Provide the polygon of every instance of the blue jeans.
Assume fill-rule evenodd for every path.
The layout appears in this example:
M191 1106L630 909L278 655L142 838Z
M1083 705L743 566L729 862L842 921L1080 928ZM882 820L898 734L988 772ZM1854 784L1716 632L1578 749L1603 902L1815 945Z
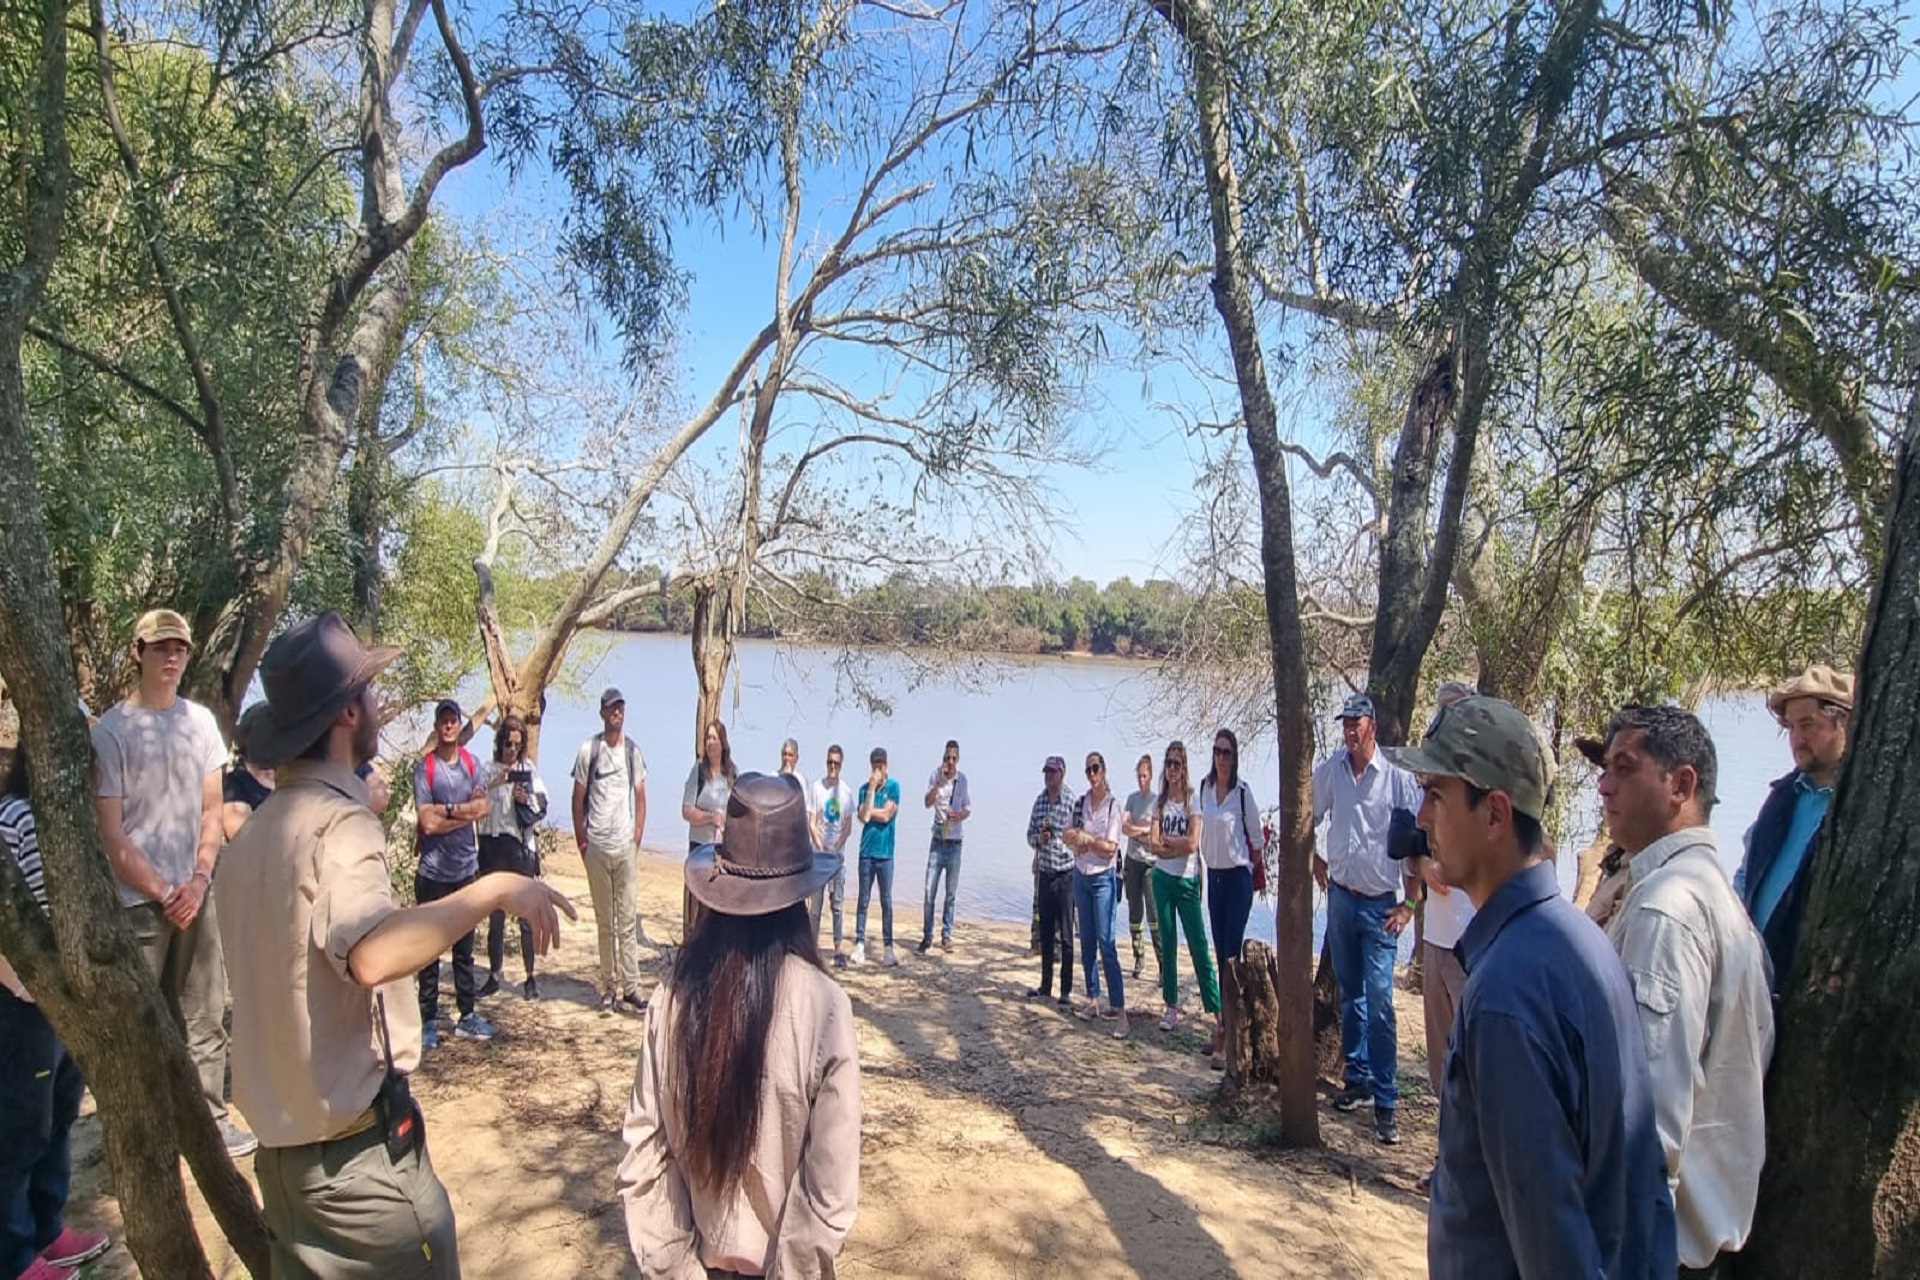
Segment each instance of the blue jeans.
M859 883L856 918L855 943L859 945L865 942L867 913L872 889L877 881L879 885L884 946L893 946L893 913L892 890L894 875L894 861L891 857L883 859L862 855L859 860Z
M1124 985L1113 931L1113 919L1118 890L1116 873L1109 869L1090 875L1076 869L1073 873L1074 910L1080 921L1080 948L1085 987L1089 999L1097 1001L1100 991L1099 968L1104 966L1109 1006L1117 1011L1125 1008Z
M59 1235L70 1184L70 1133L84 1088L81 1072L37 1007L0 990L0 1275L16 1276L33 1262L37 1253Z
M1385 930L1386 916L1397 900L1393 893L1364 898L1335 883L1329 885L1327 934L1333 967L1340 987L1345 1084L1350 1088L1371 1088L1375 1107L1389 1110L1397 1106L1397 1031L1392 991L1398 940Z
M935 897L941 874L945 873L945 890L941 924L942 940L950 939L953 930L958 877L960 872L962 845L959 839L947 840L935 836L931 841L925 881L923 943L932 941Z
M1213 937L1215 957L1222 968L1230 961L1240 958L1254 895L1251 867L1235 867L1222 870L1209 869L1205 870L1208 915Z

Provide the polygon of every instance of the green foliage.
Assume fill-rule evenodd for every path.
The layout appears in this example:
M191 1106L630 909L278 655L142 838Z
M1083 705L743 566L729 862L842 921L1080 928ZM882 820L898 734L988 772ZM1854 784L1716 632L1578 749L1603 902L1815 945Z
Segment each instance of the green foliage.
M211 64L191 46L156 43L116 47L118 104L141 167L137 183L128 176L103 125L99 80L79 74L69 80L75 174L66 245L33 322L42 336L25 349L30 424L49 531L83 679L107 680L137 612L163 601L204 619L233 596L236 555L261 554L276 534L297 406L292 373L301 324L347 195L342 175L329 163L308 104L300 97L248 79L214 82ZM173 329L148 243L160 234L181 307L196 337L236 475L228 507L210 443L212 424Z

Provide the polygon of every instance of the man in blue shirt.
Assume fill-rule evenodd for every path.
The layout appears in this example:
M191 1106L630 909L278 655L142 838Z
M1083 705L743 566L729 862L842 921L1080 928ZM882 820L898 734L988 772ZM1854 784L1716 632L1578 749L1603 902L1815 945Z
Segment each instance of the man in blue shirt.
M1774 783L1746 839L1746 853L1734 883L1766 945L1771 967L1770 978L1775 995L1789 982L1813 856L1847 744L1847 722L1853 706L1853 678L1817 664L1772 692L1767 706L1786 730L1796 769Z
M1541 824L1555 769L1532 724L1511 703L1474 696L1442 710L1420 747L1390 751L1395 762L1417 774L1424 795L1418 819L1443 877L1472 900L1477 911L1458 945L1467 980L1447 1050L1428 1236L1432 1280L1557 1280L1570 1276L1669 1280L1678 1268L1674 1213L1655 1116L1643 1039L1628 978L1604 933L1560 895Z
M415 767L413 783L416 806L418 862L415 881L417 903L423 905L452 896L478 877L478 847L475 823L488 814L489 802L481 766L459 740L465 719L458 703L448 698L436 706L434 746ZM453 944L454 983L459 1017L453 1031L460 1038L492 1040L496 1028L475 1010L479 983L473 958L474 940L471 930ZM437 956L419 971L418 982L423 1048L437 1048L440 964Z

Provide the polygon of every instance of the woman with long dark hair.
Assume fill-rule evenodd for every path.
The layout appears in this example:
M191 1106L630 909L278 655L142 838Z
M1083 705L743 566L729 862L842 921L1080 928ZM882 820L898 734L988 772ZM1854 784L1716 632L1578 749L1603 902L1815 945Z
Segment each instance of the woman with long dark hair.
M710 722L703 731L703 747L690 773L683 792L682 816L689 826L689 853L718 840L724 827L729 793L737 775L724 722L716 719Z
M0 1277L57 1280L108 1249L110 1240L104 1234L63 1225L62 1217L71 1183L70 1134L85 1087L80 1070L5 958L0 956ZM27 800L27 770L24 755L17 757L0 804L0 857L10 858L43 912L48 907L33 815Z
M1201 817L1200 855L1205 868L1207 908L1215 957L1222 967L1240 957L1254 895L1252 858L1264 857L1265 839L1258 806L1249 787L1238 775L1238 740L1230 729L1220 728L1214 737L1211 765L1198 790L1198 811ZM1216 1068L1225 1069L1221 1029L1217 1026L1207 1050Z
M479 866L481 875L493 871L509 871L538 879L540 872L537 829L549 810L549 793L526 755L528 731L520 716L509 714L497 726L494 737L493 766L488 779L489 812L479 825ZM489 918L486 940L490 975L477 994L483 998L499 990L504 982L505 913L496 909ZM522 992L527 1000L539 999L531 925L523 918L519 924L525 979Z
M703 905L666 981L654 995L623 1134L627 1150L616 1175L632 1250L644 1277L737 1275L830 1276L857 1209L861 1118L859 1066L850 1002L822 965L804 899L832 877L837 859L812 849L803 797L782 778L746 773L731 787L722 840L692 852L683 872L688 890Z
M717 718L707 724L702 734L702 747L683 790L682 816L689 826L689 854L722 838L730 790L737 776L726 726ZM683 893L683 938L690 936L699 912L693 895Z
M1164 1032L1174 1030L1181 1018L1178 995L1178 942L1183 929L1205 1012L1217 1017L1220 1010L1219 986L1202 921L1199 848L1201 822L1188 769L1185 744L1177 740L1169 743L1164 756L1161 783L1148 844L1156 859L1151 884L1156 913L1165 1013L1159 1025Z

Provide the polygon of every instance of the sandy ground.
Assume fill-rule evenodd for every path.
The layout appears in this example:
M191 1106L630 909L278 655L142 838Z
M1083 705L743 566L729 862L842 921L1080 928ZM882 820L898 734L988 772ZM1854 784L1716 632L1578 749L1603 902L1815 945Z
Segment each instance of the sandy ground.
M1389 1149L1374 1142L1368 1109L1345 1117L1322 1105L1322 1150L1284 1153L1261 1145L1262 1123L1215 1117L1206 1102L1220 1077L1208 1069L1199 1032L1157 1030L1158 997L1147 981L1129 988L1141 1015L1128 1042L1024 995L1038 975L1023 928L962 922L952 952L916 956L920 904L910 888L898 903L902 966L851 968L842 974L859 1020L865 1114L860 1215L840 1261L843 1276L1041 1277L1412 1277L1424 1275L1425 1201L1412 1188L1434 1157L1434 1108L1427 1092L1418 997L1400 995L1403 1144ZM542 1001L502 993L482 1005L501 1033L489 1046L448 1039L414 1079L428 1119L432 1156L456 1207L465 1275L532 1279L637 1275L611 1185L643 1022L630 1016L601 1017L593 1006L594 932L580 864L561 857L548 876L575 899L582 919L540 965ZM76 1127L73 1219L118 1228L95 1117ZM639 908L651 939L675 941L681 908L678 860L643 857ZM244 1275L202 1209L199 1224L219 1275ZM120 1245L91 1274L116 1277L138 1274ZM642 944L648 985L663 972L657 950Z

